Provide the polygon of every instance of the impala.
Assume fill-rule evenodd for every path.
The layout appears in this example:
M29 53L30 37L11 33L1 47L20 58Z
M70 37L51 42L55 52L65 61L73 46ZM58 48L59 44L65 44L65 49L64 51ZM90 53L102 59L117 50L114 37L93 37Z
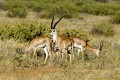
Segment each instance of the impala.
M26 53L32 50L33 51L36 58L37 60L37 56L36 51L38 48L44 48L44 51L46 55L44 62L44 64L45 64L48 58L49 55L51 60L51 44L52 42L50 38L46 36L41 36L43 37L38 37L33 39L30 44L26 50Z
M78 56L81 51L83 57L81 58L84 59L83 49L84 50L85 49L90 50L95 52L97 57L99 57L99 53L101 52L103 46L103 42L101 41L99 48L100 49L96 48L95 48L91 46L87 43L88 42L83 39L76 37L71 37L69 38L73 39L74 43L74 47L78 48Z
M82 39L74 36L74 37L68 37L68 36L58 36L58 34L57 34L57 30L55 29L55 26L57 25L58 22L60 22L60 20L62 19L62 17L60 18L61 19L56 22L53 27L53 20L54 20L54 15L51 23L51 32L50 35L52 35L53 38L53 42L56 43L56 49L57 47L60 48L60 45L62 46L62 44L60 44L62 42L62 40L64 40L64 39L69 39L70 42L72 41L72 47L78 48L78 55L79 55L79 53L81 52L83 57L82 57L82 60L84 60L84 54L83 51L84 51L84 49L88 49L88 50L91 50L95 52L97 57L99 57L99 54L101 50L103 45L103 43L100 44L100 48L98 49L91 46L85 40ZM63 54L62 54L62 57L63 57ZM71 38L71 39L68 38ZM66 43L67 44L67 42ZM71 39L72 39L72 40ZM71 41L70 41L71 40ZM61 48L62 49L62 48Z
M59 36L57 30L56 31L55 27L58 23L59 22L61 21L62 17L53 25L54 17L55 16L53 16L51 24L51 32L49 33L52 37L53 41L55 44L55 48L58 48L59 52L58 54L60 55L60 52L62 54L62 58L63 60L63 55L66 51L66 49L70 59L70 63L71 61L71 54L72 52L69 52L72 50L73 51L73 45L74 41L70 38L65 36Z

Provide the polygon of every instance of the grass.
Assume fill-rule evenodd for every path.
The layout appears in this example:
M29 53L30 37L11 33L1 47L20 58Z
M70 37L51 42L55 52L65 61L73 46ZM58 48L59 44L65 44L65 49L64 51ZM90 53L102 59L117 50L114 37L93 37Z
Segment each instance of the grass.
M92 39L89 43L91 45L99 45L100 40L104 40L104 46L99 58L95 58L94 53L90 51L85 51L85 53L87 53L89 57L89 60L86 60L86 65L84 65L81 59L81 55L80 54L80 58L75 59L72 64L69 64L68 61L64 60L64 62L62 65L54 64L50 66L48 66L48 62L46 65L42 65L42 63L44 59L43 51L42 50L42 54L37 61L32 58L29 58L29 54L27 59L24 59L21 52L16 52L16 49L24 49L25 47L28 43L20 43L20 41L18 40L13 39L7 40L0 40L0 80L119 80L120 78L120 38L117 36L120 36L120 29L119 27L120 25L110 24L114 27L115 31L115 35L111 37L107 37L102 35L98 36L99 35L94 35L90 34L90 32L93 26L92 25L100 23L109 23L109 16L95 16L91 15L81 14L82 19L64 19L59 23L57 28L61 31L65 29L81 29L81 31L82 31L89 34ZM6 18L2 12L1 13L0 20L0 24L15 25L22 22L30 23L33 22L39 22L44 24L48 26L50 26L51 19L43 19L37 18L35 13L31 12L25 19L12 18Z

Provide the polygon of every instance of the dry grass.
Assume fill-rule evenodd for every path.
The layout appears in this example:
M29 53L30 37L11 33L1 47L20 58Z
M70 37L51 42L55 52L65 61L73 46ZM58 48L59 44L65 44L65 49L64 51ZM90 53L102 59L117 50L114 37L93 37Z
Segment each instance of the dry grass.
M104 46L100 56L100 58L95 58L93 52L87 51L85 52L88 54L89 58L89 60L86 60L86 64L84 65L81 59L81 57L74 60L72 64L69 64L68 61L65 60L63 64L61 65L55 64L51 66L48 66L48 64L44 65L42 65L44 55L41 59L41 57L40 56L38 61L34 61L32 58L24 60L19 53L16 52L16 49L20 49L25 47L26 43L21 43L17 40L12 39L8 40L0 41L0 80L119 80L120 78L120 38L117 36L120 36L120 29L119 27L120 25L113 25L112 23L112 26L114 26L116 34L115 35L111 37L99 36L94 35L90 35L92 39L89 43L90 45L99 44L100 40L104 40ZM87 33L90 33L91 29L93 24L96 24L102 22L109 23L109 17L107 16L95 16L83 14L80 16L84 18L82 19L68 19L70 20L63 19L58 25L58 29L60 30L77 28L77 29L81 29L83 31ZM0 24L14 25L23 22L29 23L34 22L40 22L49 26L51 21L52 20L41 19L37 18L36 14L31 12L26 19L22 19L14 18L13 19L5 17L3 12L0 12Z

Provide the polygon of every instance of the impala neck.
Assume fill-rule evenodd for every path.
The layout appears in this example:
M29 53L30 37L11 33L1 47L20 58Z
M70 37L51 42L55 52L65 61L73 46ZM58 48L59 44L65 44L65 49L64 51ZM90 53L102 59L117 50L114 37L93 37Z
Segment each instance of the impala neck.
M87 45L86 48L89 50L95 51L97 49L92 47L92 46Z
M56 43L57 41L58 36L57 31L53 36L53 42Z
M86 46L87 49L95 52L97 57L99 57L99 54L100 50L93 47L89 45Z

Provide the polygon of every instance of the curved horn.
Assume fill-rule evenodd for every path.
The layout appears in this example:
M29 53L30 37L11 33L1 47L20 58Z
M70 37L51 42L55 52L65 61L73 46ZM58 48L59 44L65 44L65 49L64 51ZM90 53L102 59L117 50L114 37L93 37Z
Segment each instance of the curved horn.
M53 29L53 27L54 15L53 16L51 24L51 29Z
M59 22L60 22L63 17L63 16L54 24L53 29L55 29L55 27L58 23Z

